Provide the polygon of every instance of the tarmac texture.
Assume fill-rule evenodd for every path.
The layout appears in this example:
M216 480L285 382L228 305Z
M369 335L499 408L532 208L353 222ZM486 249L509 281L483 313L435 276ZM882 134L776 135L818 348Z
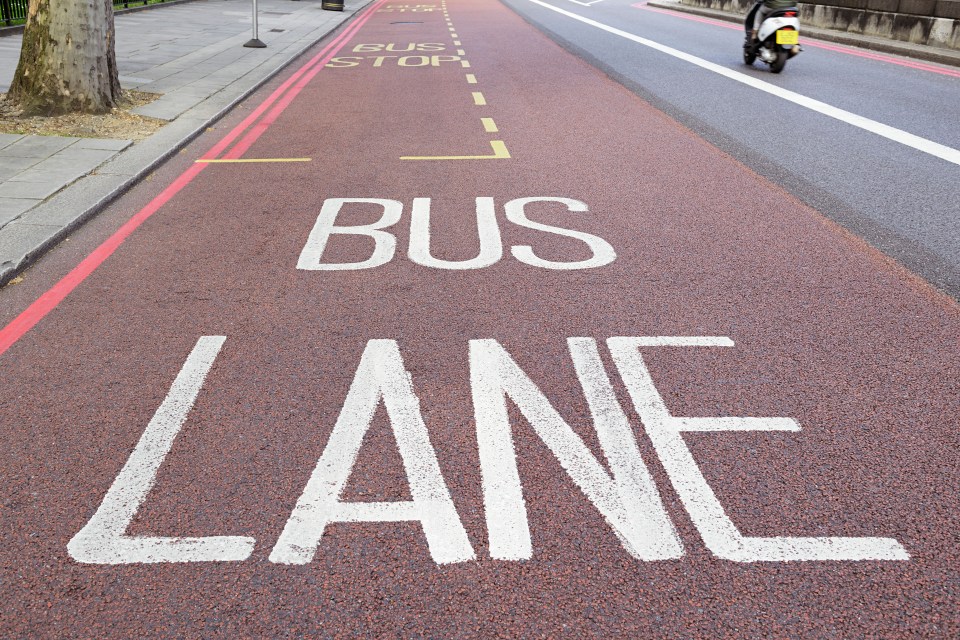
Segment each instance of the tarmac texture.
M5 383L0 389L3 632L8 636L81 637L956 637L960 632L958 399L960 310L954 301L553 43L497 1L464 0L408 5L379 0L165 166L162 171L96 220L17 291L7 291L0 348ZM744 537L769 539L754 552L745 541L721 551L725 521ZM133 221L59 282L108 232L106 224ZM865 559L823 559L848 554L840 537L857 538ZM154 543L152 536L229 538ZM677 416L719 418L686 422L680 438ZM820 547L788 537L829 538ZM667 337L630 343L614 337ZM734 417L791 418L760 423Z

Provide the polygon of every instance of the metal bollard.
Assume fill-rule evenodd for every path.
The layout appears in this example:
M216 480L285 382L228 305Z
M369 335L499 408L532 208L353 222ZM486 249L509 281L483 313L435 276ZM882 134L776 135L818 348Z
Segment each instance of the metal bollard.
M252 0L252 38L242 46L250 48L265 48L267 45L258 39L258 9L257 0Z

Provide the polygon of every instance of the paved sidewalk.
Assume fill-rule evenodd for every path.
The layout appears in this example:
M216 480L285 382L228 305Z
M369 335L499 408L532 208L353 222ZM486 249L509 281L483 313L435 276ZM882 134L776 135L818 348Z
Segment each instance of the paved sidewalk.
M251 33L251 4L249 0L201 0L116 15L116 53L122 87L161 94L158 100L137 109L138 113L170 122L144 141L38 136L0 135L0 287L11 279L46 250L136 182L292 60L362 8L370 0L347 0L344 12L322 11L320 0L259 0L259 37L269 46L265 49L243 48ZM7 91L19 59L21 35L0 38L0 91Z

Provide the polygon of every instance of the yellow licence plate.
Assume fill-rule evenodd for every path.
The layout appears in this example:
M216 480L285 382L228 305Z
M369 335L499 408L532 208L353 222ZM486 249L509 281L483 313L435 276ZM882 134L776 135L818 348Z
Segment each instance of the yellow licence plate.
M797 45L799 41L799 36L798 31L792 30L778 30L776 33L776 43L780 45Z

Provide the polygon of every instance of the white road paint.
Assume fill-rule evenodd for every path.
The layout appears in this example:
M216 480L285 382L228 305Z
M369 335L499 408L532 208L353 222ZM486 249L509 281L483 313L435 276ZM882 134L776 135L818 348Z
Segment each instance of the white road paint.
M538 267L555 270L571 270L601 267L611 263L616 259L616 254L612 246L603 239L591 234L548 225L530 220L525 213L525 207L532 203L558 203L564 205L570 212L588 212L586 203L574 199L559 197L528 197L515 199L506 203L505 210L507 219L514 224L535 230L580 240L588 245L593 255L588 260L569 262L551 261L539 258L529 246L514 246L511 250L514 257L523 263Z
M432 557L438 565L473 560L475 555L442 476L435 452L430 442L410 376L405 368L396 341L369 340L343 407L323 453L270 556L272 562L286 564L305 564L311 561L328 524L335 522L375 522L420 521ZM410 487L413 501L386 503L344 503L339 499L350 475L364 438L382 399L389 417Z
M568 0L568 1L582 6L589 7L593 5L603 1L604 0L594 0L591 2L583 2L580 0Z
M617 337L608 339L607 344L623 381L671 482L710 551L720 558L737 562L784 561L810 561L909 560L909 554L896 540L889 538L863 537L750 537L742 535L728 516L703 475L681 435L685 431L711 432L730 431L799 431L799 425L790 418L687 418L671 416L653 381L638 348L649 345L639 338ZM675 346L689 346L683 340ZM666 341L657 346L671 346Z
M541 0L527 0L532 3L598 29L661 52L727 78L814 111L960 166L960 151L828 104L783 88L656 42L554 6Z
M476 213L480 246L479 255L474 259L458 261L452 261L437 259L432 256L430 248L430 198L415 198L412 207L412 215L408 256L414 262L423 266L435 268L461 270L477 269L487 267L499 261L502 256L502 245L500 231L497 221L494 199L489 197L477 197L476 202Z
M490 554L495 559L519 561L532 558L532 545L506 398L510 398L573 481L604 518L631 557L644 561L681 558L684 549L638 448L630 422L617 399L593 338L569 338L570 354L608 469L601 463L496 339L469 341L470 383L474 407ZM328 443L269 557L273 563L306 564L312 560L328 525L335 522L420 522L431 556L438 565L475 560L475 554L444 480L410 378L395 340L369 340ZM649 347L731 347L734 343L727 337L679 336L673 337L617 337L606 340L612 359L665 471L708 549L719 558L739 562L909 560L909 554L895 539L875 537L750 537L742 535L727 515L683 440L683 432L800 431L799 423L787 417L677 417L670 414L639 351ZM71 558L82 563L105 564L241 561L251 556L256 540L242 536L178 537L128 536L125 532L156 482L157 474L192 408L225 340L223 336L201 336L147 427L92 518L66 545ZM367 432L381 401L386 408L411 491L412 501L368 503L340 501ZM493 202L478 206L478 211L488 211Z
M109 564L221 561L241 561L247 559L253 551L255 540L249 537L221 536L195 538L127 536L125 531L155 483L157 473L191 410L207 375L225 340L224 336L204 336L199 339L126 463L114 481L93 517L68 543L67 548L72 558L80 563Z
M394 224L400 220L403 207L402 202L388 199L370 198L331 198L324 201L318 218L298 259L297 268L303 270L320 270L333 271L367 269L387 264L393 258L396 246L396 236L381 230ZM375 245L374 251L367 260L350 263L323 263L321 259L329 239L332 234L365 235L374 239ZM343 206L348 203L359 204L371 204L383 208L383 214L377 222L365 225L343 226L335 226L335 221Z
M641 457L627 418L617 400L603 366L594 339L571 337L569 344L575 367L587 400L601 447L612 471L612 478L582 441L551 405L549 401L496 340L470 340L470 371L483 485L483 491L491 557L504 560L525 560L532 556L532 547L525 503L518 471L506 398L510 397L571 478L609 523L628 553L639 560L660 560L678 558L683 555L682 545L663 506L655 485Z
M394 259L397 243L396 235L383 230L399 222L403 213L403 203L397 200L374 198L332 198L324 201L316 222L298 259L297 268L303 270L344 270L367 269L384 265ZM413 198L408 256L414 263L431 268L454 270L468 270L489 267L502 259L503 248L494 199L489 197L476 197L477 233L480 245L479 254L473 259L453 261L434 258L432 254L430 224L431 198ZM581 201L562 197L528 197L511 200L504 205L506 219L516 225L544 233L575 239L585 243L591 252L591 257L585 260L555 261L539 258L530 246L513 246L510 253L519 261L535 267L553 270L571 270L595 268L607 265L616 259L616 253L609 243L595 235L529 220L525 211L526 206L536 203L560 204L569 212L588 212L588 206ZM323 262L323 255L331 236L337 234L364 235L374 240L374 250L368 259L357 262L341 263ZM350 226L335 225L337 218L346 204L379 207L384 211L376 223Z

